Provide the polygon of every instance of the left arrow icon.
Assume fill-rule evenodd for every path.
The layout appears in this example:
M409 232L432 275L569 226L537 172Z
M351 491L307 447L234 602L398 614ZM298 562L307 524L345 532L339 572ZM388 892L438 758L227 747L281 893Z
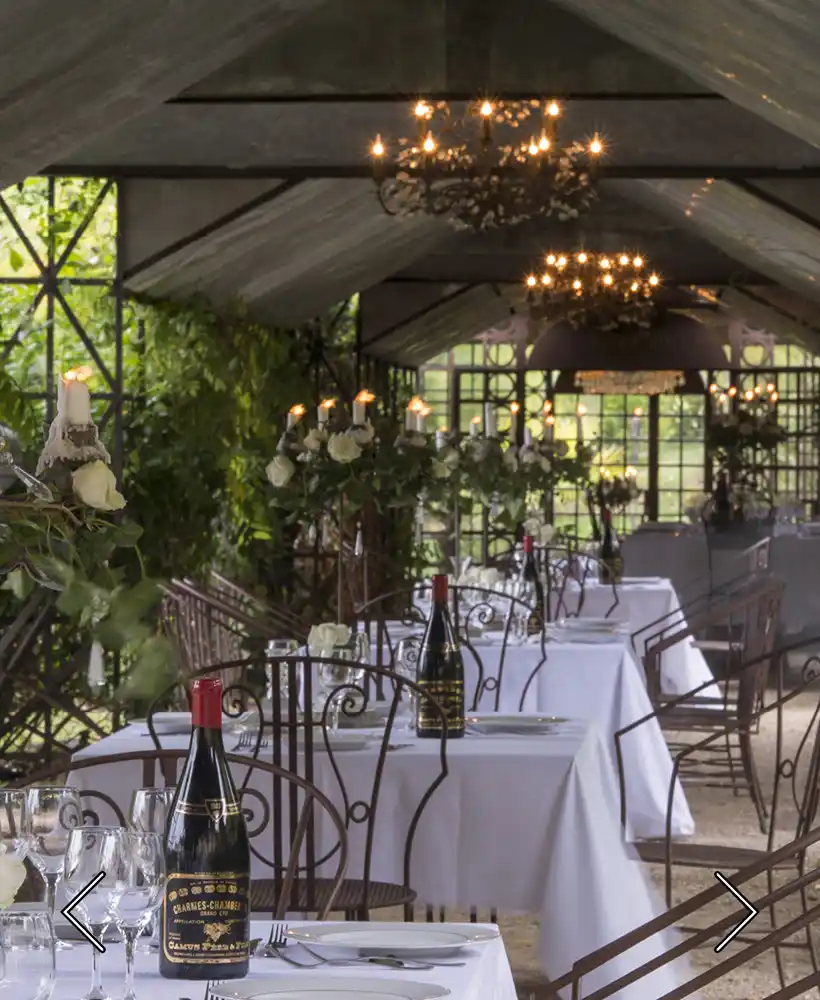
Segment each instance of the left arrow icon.
M91 931L74 916L71 911L105 878L106 873L101 871L60 911L73 926L101 953L105 953L106 949L102 942L95 938Z

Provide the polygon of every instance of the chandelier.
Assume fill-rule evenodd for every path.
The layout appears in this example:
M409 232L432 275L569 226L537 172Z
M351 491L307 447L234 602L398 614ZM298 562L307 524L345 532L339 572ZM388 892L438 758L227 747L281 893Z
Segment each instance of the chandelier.
M563 147L557 137L557 122L562 110L557 102L537 99L522 101L479 100L456 115L446 101L433 102L422 99L415 102L411 112L418 126L415 138L399 138L395 154L390 156L386 142L378 135L370 148L380 204L387 215L403 217L423 214L447 218L456 228L480 231L516 224L536 216L555 215L562 220L575 219L594 199L595 167L603 151L603 143L596 134L587 142L575 141ZM530 123L530 137L523 141L496 141L494 129L520 129Z
M603 330L636 327L646 329L650 327L655 309L653 294L661 280L655 272L649 273L643 256L625 252L613 255L592 253L582 250L574 254L547 254L542 274L531 274L524 280L532 318L566 319L575 327Z
M682 371L640 371L588 370L575 372L576 386L580 392L587 394L642 395L658 395L671 392L684 384L684 375Z

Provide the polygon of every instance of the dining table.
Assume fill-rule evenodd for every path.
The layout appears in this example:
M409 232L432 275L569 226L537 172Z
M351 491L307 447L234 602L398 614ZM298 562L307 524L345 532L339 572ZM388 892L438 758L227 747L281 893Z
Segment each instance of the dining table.
M540 915L538 950L541 967L551 980L569 972L575 961L653 918L663 906L632 846L624 839L610 754L600 728L584 720L573 720L542 731L484 734L471 730L463 739L447 741L447 773L420 817L413 846L409 881L420 902L450 910L471 907ZM386 754L373 836L371 878L402 883L405 842L417 806L441 766L439 741L419 740L408 730L391 733L393 751ZM344 804L340 778L350 802L371 796L379 759L378 742L385 735L373 729L370 743L360 749L328 753L315 745L313 755L314 782L339 806ZM125 809L132 790L141 784L141 763L130 759L81 769L67 779L80 788L102 793ZM672 942L666 933L651 937L627 954L620 954L585 979L583 996L669 948ZM76 760L150 749L144 725L132 725L74 754ZM654 1000L680 984L679 970L669 965L621 993L621 1000ZM366 845L364 824L351 823L349 833L349 877L362 877ZM164 748L185 748L189 737L183 734L160 737ZM100 823L112 822L104 798L93 799ZM244 763L232 763L238 785L247 775ZM259 878L270 873L254 858L251 874ZM254 787L258 776L250 774L250 787Z
M443 959L441 964L430 970L392 970L384 966L358 964L352 967L325 966L312 970L301 970L281 958L252 957L248 979L234 982L251 982L260 987L267 980L280 980L282 984L293 982L296 988L301 982L329 990L333 980L344 980L351 988L389 982L397 1000L411 995L402 985L408 982L442 988L451 1000L516 1000L516 991L503 941L501 936ZM206 1000L206 982L165 979L159 975L157 955L137 952L135 964L136 1000ZM57 952L56 987L51 1000L77 1000L86 993L90 984L91 944L77 944L72 950ZM99 957L104 986L115 997L120 995L125 966L124 944L106 942L106 952ZM265 942L270 936L271 922L254 920L251 925L251 937ZM285 954L292 953L298 962L314 962L296 943L288 945ZM321 925L289 921L288 928ZM288 993L287 1000L295 1000L298 994ZM259 992L257 1000L265 1000L266 994Z

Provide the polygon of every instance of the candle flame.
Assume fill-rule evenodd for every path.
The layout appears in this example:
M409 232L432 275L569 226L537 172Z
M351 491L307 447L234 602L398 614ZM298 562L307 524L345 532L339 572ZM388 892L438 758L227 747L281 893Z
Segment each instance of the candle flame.
M93 376L94 372L90 366L86 365L69 370L63 374L63 382L84 382Z
M478 425L481 421L481 417L479 416L474 416L475 417L471 418L471 424Z
M336 402L336 398L329 398L324 400L320 404L321 408L329 411L335 406Z
M635 478L637 475L637 471L633 466L628 466L626 469L625 474L627 478Z
M414 396L408 404L407 409L411 412L420 413L426 405L423 399L419 396Z
M640 407L636 407L633 411L633 415L637 417L641 417L643 414L643 409Z
M444 425L443 425L439 427L439 431L442 433L447 433L448 428Z
M549 414L545 419L545 423L551 425L555 424L555 419L553 415Z
M376 398L375 394L369 390L363 389L356 396L354 401L363 404L368 404L374 402Z
M586 414L587 410L583 404L579 404L576 411L576 416L582 416Z
M416 411L421 417L425 417L429 416L433 409L428 405L424 404Z
M302 404L296 404L290 408L289 413L296 417L300 418L305 415L306 411L306 407Z
M546 400L543 405L543 412L546 414L550 413L552 409L552 404L550 400Z
M517 402L512 402L510 405L510 413L517 414L520 410L520 404Z

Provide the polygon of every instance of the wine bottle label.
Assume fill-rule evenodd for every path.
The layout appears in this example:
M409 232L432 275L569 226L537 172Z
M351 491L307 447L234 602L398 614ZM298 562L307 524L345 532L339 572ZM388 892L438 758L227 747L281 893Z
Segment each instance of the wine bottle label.
M179 964L229 964L247 961L249 949L249 876L245 874L224 873L168 874L163 906L163 953L168 962Z
M216 821L222 818L240 814L241 810L238 802L221 799L206 799L200 802L189 802L181 801L177 803L174 811L185 815L206 816Z
M448 731L464 730L464 688L463 681L450 680L436 681L427 681L420 679L417 684L438 702L446 713ZM441 719L432 706L424 699L420 699L417 718L417 725L420 730L439 730L441 726Z

